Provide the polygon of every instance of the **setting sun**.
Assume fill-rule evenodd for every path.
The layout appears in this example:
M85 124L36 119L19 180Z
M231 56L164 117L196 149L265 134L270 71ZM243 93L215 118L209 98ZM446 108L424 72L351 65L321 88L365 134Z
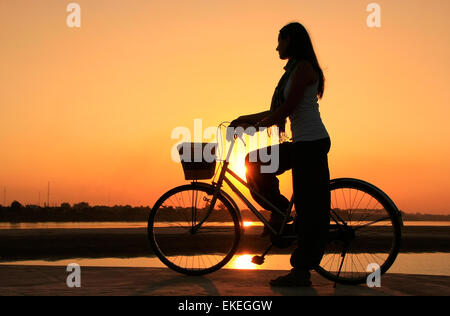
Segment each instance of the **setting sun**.
M251 262L253 256L249 254L243 254L245 255L240 255L235 257L231 263L228 265L232 268L237 269L257 269L257 266Z
M233 151L232 155L230 158L230 163L229 168L233 171L240 177L244 180L246 180L246 174L245 157L249 149L247 147L239 146L234 145L236 146Z
M385 1L386 14L381 29L369 29L365 23L366 12L359 1L341 7L328 0L320 4L289 1L280 6L278 2L257 3L258 12L243 10L241 1L185 6L180 17L172 12L173 4L138 0L131 6L99 1L79 0L84 18L80 29L67 28L64 18L66 13L64 3L46 1L46 10L39 1L28 1L24 10L24 1L2 1L2 23L12 31L4 33L2 52L2 112L0 124L3 167L0 171L0 202L8 206L15 200L25 204L42 204L50 181L49 205L86 201L93 205L152 205L162 193L184 180L180 166L171 160L172 130L180 126L191 129L193 120L201 117L204 129L249 114L267 110L286 61L280 60L276 49L278 29L291 20L301 20L309 29L325 72L326 90L320 105L320 114L330 134L332 143L329 159L331 178L354 177L368 180L385 189L404 212L448 213L450 178L441 176L449 173L448 156L449 125L445 121L449 114L447 81L449 45L447 41L435 40L448 38L448 0L415 6L406 16L403 4ZM253 149L246 138L247 147L238 141L238 154L230 167L245 180L245 154ZM290 190L291 180L280 182L281 190ZM427 63L416 64L424 56L432 56ZM412 68L415 76L404 76ZM423 104L434 104L430 112Z
M450 63L450 0L346 1L282 0L175 1L151 0L0 0L1 46L0 59L0 295L148 296L147 312L191 312L197 314L269 311L275 314L309 310L297 298L311 296L450 295L450 123L450 92L448 88ZM284 297L280 305L271 296ZM325 304L314 303L313 311Z

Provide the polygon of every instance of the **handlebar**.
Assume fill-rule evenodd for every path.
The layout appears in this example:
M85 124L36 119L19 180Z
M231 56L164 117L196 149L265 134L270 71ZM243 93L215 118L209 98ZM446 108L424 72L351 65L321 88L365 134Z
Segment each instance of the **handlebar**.
M250 136L254 136L255 135L257 131L256 127L252 126L250 126L244 129L243 127L232 127L228 126L226 129L226 137L227 141L232 141L236 139L236 138L240 138L242 140L243 135L246 134Z
M219 134L222 135L221 126L226 128L226 141L232 142L231 146L228 151L226 161L230 161L229 160L231 153L231 151L236 140L238 137L243 143L245 147L246 145L242 135L246 134L253 137L256 133L262 129L266 129L266 127L263 128L261 127L258 128L254 126L248 126L247 128L239 127L231 127L228 125L232 122L226 121L219 124L217 128L218 130L217 135L218 139L223 140L221 135L219 138ZM223 146L226 144L222 144L221 154L218 156L221 157L223 152Z

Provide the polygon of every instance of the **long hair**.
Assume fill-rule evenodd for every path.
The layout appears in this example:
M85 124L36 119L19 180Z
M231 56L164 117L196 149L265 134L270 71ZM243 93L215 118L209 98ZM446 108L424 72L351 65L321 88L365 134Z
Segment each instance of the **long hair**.
M280 30L279 37L285 39L290 38L290 42L286 52L287 56L294 58L300 61L303 60L309 61L316 71L318 72L319 76L318 96L321 100L324 92L324 88L325 78L316 56L312 43L311 39L305 27L301 24L297 22L293 22L286 25Z

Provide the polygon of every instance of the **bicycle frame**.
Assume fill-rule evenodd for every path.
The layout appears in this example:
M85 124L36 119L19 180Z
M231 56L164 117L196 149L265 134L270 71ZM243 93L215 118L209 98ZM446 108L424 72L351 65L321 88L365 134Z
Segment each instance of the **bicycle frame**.
M223 185L223 182L227 183L232 190L249 208L254 215L276 235L281 235L291 213L293 205L293 193L288 208L285 212L279 209L258 192L255 190L245 181L229 168L229 160L236 140L236 136L231 144L221 170L218 181L212 183L215 185L215 189L210 206L204 219L194 226L192 230L198 230L213 210L219 192ZM274 229L264 217L253 205L230 180L227 176L227 173L236 179L243 185L269 205L277 213L283 217L283 221L279 233ZM288 237L296 237L294 236L285 236Z
M234 224L235 241L227 256L217 265L210 268L219 269L230 260L236 249L243 227L239 209L232 197L222 190L225 182L250 210L271 232L271 243L261 256L254 256L251 261L256 264L264 263L264 258L273 246L281 248L285 248L291 245L283 240L298 239L293 232L283 234L292 213L294 202L294 192L292 195L286 210L281 210L253 188L233 171L229 169L229 161L235 144L237 140L237 134L235 133L226 157L223 161L217 182L213 179L212 184L206 183L199 183L195 180L189 185L177 187L167 192L157 202L150 213L148 231L152 247L159 258L172 269L187 274L197 274L208 273L209 269L200 269L199 273L195 273L189 269L181 267L168 260L165 254L161 252L154 236L154 223L157 210L156 205L162 206L163 202L175 194L186 191L204 191L209 196L202 199L208 202L206 213L201 220L197 223L197 195L191 199L196 202L192 206L192 226L189 233L193 234L200 229L212 213L218 198L227 207L232 216ZM363 192L364 193L355 209L358 210L359 203L366 194L371 198L369 202L373 199L381 205L388 214L381 218L364 217L361 221L365 224L353 227L351 217L349 226L344 218L346 213L340 213L340 209L337 204L335 209L330 205L330 219L327 243L337 241L338 245L331 248L329 253L333 255L331 264L329 269L318 265L315 270L328 279L338 282L349 284L358 284L365 281L365 277L354 276L352 271L350 277L341 277L341 272L347 255L352 253L351 244L356 237L355 232L360 229L385 220L391 220L392 224L386 225L393 228L392 243L388 251L388 256L381 265L381 272L385 273L393 263L399 251L401 234L401 214L395 205L384 192L369 183L361 180L349 178L330 179L330 190L348 188ZM257 210L236 185L231 182L232 177L251 191L253 197L258 197L268 205L272 211L280 215L283 219L281 227L275 229L263 215ZM365 254L364 248L356 248L358 254ZM340 253L338 260L335 265L334 256ZM344 211L352 210L351 205L349 209L346 204ZM367 203L365 210L372 210ZM352 262L350 269L354 267Z

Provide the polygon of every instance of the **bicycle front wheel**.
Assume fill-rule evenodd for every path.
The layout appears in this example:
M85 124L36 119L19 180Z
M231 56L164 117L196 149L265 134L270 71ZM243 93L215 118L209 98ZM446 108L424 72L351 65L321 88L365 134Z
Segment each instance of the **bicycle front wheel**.
M381 275L391 267L397 256L400 248L401 234L401 218L396 206L385 193L376 187L362 180L348 178L334 179L330 184L331 202L329 240L325 253L319 266L316 271L323 276L333 281L345 284L358 284L366 282L368 275L379 267Z
M167 266L175 271L189 275L202 275L216 271L230 261L237 249L241 233L239 217L231 204L220 192L212 211L208 212L214 191L214 187L204 183L194 183L174 188L163 195L155 204L150 213L148 223L148 235L151 246L156 256Z

